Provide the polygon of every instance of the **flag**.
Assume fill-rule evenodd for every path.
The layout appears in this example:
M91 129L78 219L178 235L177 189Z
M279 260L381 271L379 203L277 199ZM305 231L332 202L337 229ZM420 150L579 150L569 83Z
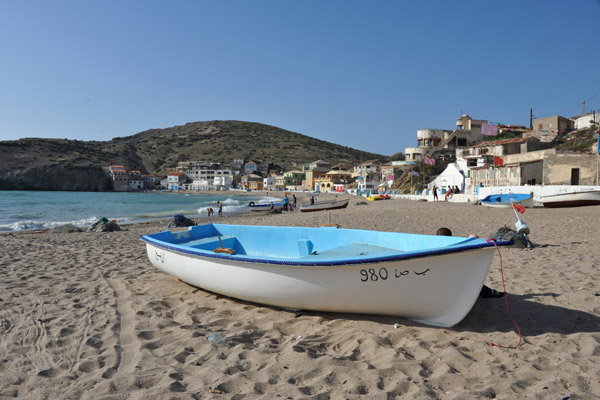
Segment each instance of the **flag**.
M482 123L481 133L482 135L491 136L496 136L498 132L498 127L486 123Z
M412 170L412 172L411 170L412 176L419 176L419 173L416 171Z
M499 157L495 156L494 157L494 166L503 166L503 159Z
M424 163L430 165L435 165L435 159L427 156L426 154L424 157Z
M520 213L523 214L525 211L527 209L523 206L515 204L513 204L514 209Z

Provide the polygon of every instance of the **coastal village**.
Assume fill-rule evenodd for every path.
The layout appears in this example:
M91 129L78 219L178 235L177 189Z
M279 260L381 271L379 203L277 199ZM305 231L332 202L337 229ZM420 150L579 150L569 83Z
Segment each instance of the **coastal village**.
M396 195L428 196L435 187L442 194L451 189L464 195L476 195L483 187L527 187L531 189L554 185L598 185L598 128L600 116L594 111L568 118L556 116L530 120L530 128L474 119L466 114L458 118L454 129L425 129L417 131L417 146L405 148L405 160L385 162L370 160L357 165L343 163L333 164L325 160L316 160L287 171L271 171L268 160L251 160L235 159L228 163L211 163L203 161L180 161L175 169L165 177L128 170L123 165L112 165L108 169L114 191L166 190L206 191L210 190L283 191L311 191L360 194L385 193ZM588 147L581 148L582 143L587 143Z

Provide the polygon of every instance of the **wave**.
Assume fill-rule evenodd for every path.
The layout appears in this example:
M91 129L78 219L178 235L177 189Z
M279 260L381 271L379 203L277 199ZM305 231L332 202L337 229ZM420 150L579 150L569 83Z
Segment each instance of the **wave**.
M26 220L18 221L13 223L0 225L0 232L22 231L27 230L35 230L48 229L63 225L70 224L82 228L87 228L100 219L97 217L91 217L91 218L69 221L40 221ZM119 223L125 223L125 220L120 220Z

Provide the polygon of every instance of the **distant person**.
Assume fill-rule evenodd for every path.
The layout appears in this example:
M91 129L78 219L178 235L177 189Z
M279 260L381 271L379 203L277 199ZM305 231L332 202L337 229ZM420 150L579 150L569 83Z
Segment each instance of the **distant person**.
M505 296L505 292L500 292L490 288L485 285L484 284L478 297L485 298L500 298ZM448 228L442 227L437 230L436 235L447 236L452 236L452 231ZM477 237L475 234L471 236Z
M447 201L452 198L452 190L448 185L448 190L446 192L445 197L445 201Z
M437 186L434 186L432 190L433 190L433 195L434 201L438 201L438 190Z
M214 212L212 208L213 207L208 207L207 210L207 216L209 217L213 216Z
M283 205L283 211L288 211L289 199L287 195L287 193L286 193L284 198Z
M291 195L293 196L293 205L294 209L296 208L297 200L295 194Z
M224 216L222 215L223 209L223 205L221 201L218 201L218 213L219 217L220 217Z
M314 197L315 196L311 197L310 202L311 205L313 205L315 201Z

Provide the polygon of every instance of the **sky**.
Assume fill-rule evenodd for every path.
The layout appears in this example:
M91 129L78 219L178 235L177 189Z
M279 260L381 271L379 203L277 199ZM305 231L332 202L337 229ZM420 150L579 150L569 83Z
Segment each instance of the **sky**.
M34 137L105 141L152 129L166 128L197 121L232 120L259 122L353 148L388 156L416 146L418 129L453 129L462 114L494 123L529 126L530 108L535 119L559 114L568 118L582 113L585 99L585 112L600 111L600 0L409 1L363 0L216 0L105 0L101 1L61 0L0 0L0 141Z

